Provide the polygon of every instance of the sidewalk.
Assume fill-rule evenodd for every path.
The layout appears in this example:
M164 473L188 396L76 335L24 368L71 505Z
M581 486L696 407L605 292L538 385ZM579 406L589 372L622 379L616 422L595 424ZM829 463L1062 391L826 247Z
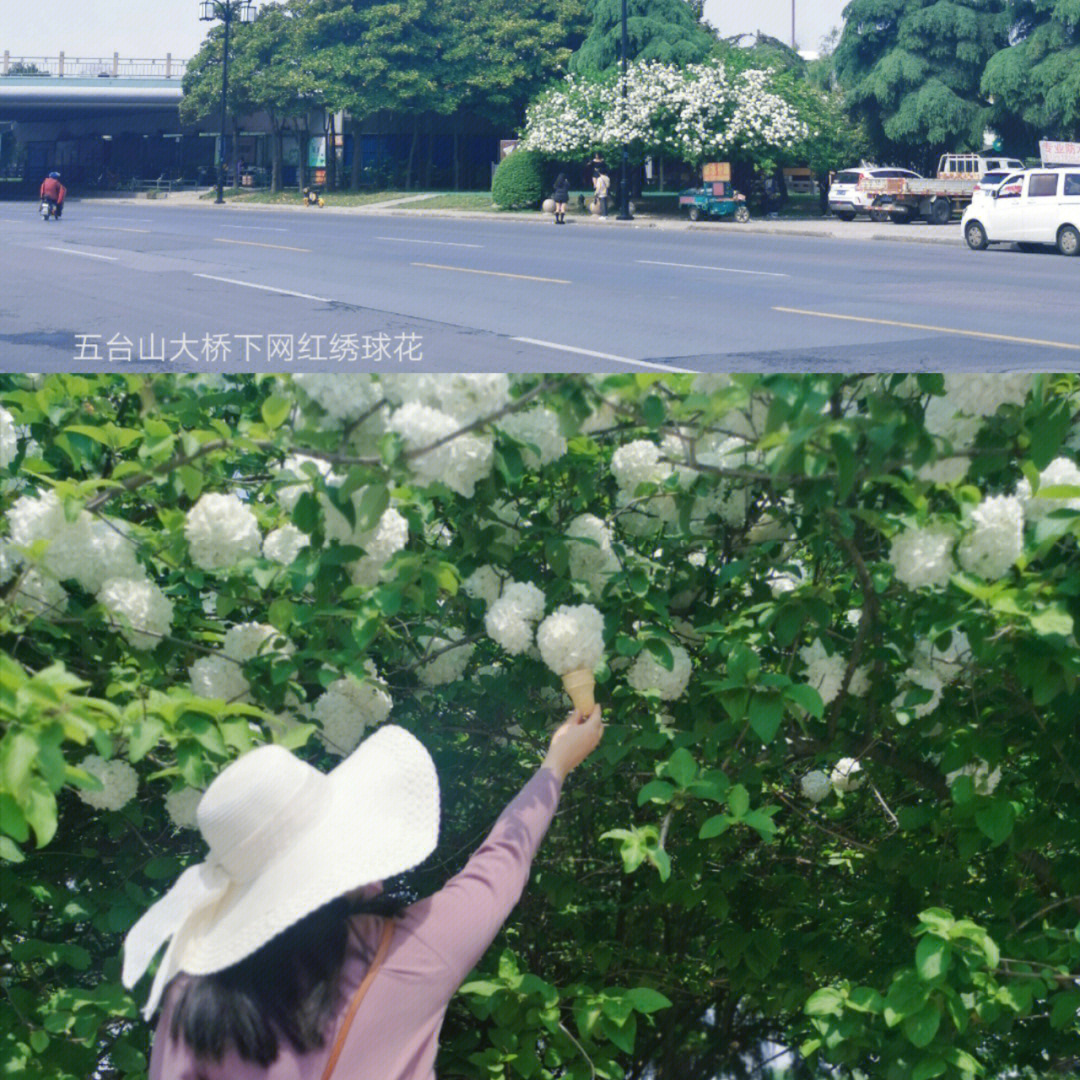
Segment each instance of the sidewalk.
M619 221L613 213L606 220L587 214L569 213L566 220L567 225L589 228L646 228L673 231L728 232L873 241L958 245L963 241L958 221L940 226L922 222L899 225L889 222L879 223L863 220L844 222L834 217L795 219L753 219L744 225L730 221L692 223L683 218L655 217L641 213L628 222ZM311 214L396 216L413 218L434 217L550 225L552 220L550 214L489 211L430 209L403 209L402 203L421 203L435 194L421 194L358 206L335 206L332 200L323 208L284 204L247 204L231 201L219 208L200 191L182 191L155 199L106 197L69 200L73 203L138 205L141 211L151 206L203 208L220 212L273 211Z

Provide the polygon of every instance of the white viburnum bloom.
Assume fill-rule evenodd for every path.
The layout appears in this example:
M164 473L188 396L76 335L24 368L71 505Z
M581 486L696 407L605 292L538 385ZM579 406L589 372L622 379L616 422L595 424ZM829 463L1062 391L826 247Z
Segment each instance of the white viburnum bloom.
M40 570L34 568L25 573L19 581L17 587L12 595L12 601L19 607L35 615L46 617L56 614L65 609L68 601L68 594L62 585L53 578Z
M6 469L15 460L18 450L18 432L14 417L4 408L0 406L0 469Z
M192 561L203 570L215 570L228 568L247 558L257 556L261 549L261 536L254 512L235 494L205 493L188 512L184 527Z
M419 636L418 641L425 655L433 657L419 668L418 677L425 686L433 687L447 684L459 680L465 672L475 647L472 643L462 643L466 635L461 629L451 627L438 636Z
M164 802L167 814L177 828L196 829L197 825L196 811L204 792L194 788L186 787L165 794Z
M917 719L927 716L936 710L941 701L944 684L934 671L924 668L913 667L906 670L903 677L901 692L893 699L892 707L896 712L909 713ZM904 701L908 692L913 687L928 691L932 695L929 701L913 706L905 706Z
M536 470L560 458L567 452L567 442L561 431L557 414L547 408L540 407L510 414L497 421L498 428L518 441L527 445L523 449L523 458L526 468Z
M632 497L641 484L661 484L673 472L670 464L661 460L661 450L657 445L646 440L634 440L618 448L613 454L610 467L620 490Z
M220 654L213 654L198 658L188 670L189 682L192 693L198 696L211 699L221 699L227 702L240 701L246 702L250 700L250 685L243 673L242 665Z
M378 583L384 567L393 554L406 546L409 534L407 521L395 508L391 507L384 511L374 528L364 531L352 532L350 536L341 539L344 544L359 546L365 550L365 555L346 566L354 585L372 586ZM343 523L347 526L344 517L334 511Z
M391 712L393 701L374 674L374 667L369 660L364 665L373 676L370 680L361 681L350 674L332 683L312 706L312 718L320 724L320 737L330 752L342 757L351 752L359 743L366 729L383 723Z
M17 570L21 565L21 560L8 543L0 538L0 585L7 583L15 574Z
M303 454L293 454L286 457L281 469L277 471L276 476L281 483L275 492L276 499L283 508L291 513L294 509L301 495L313 491L313 482L309 473L313 470L303 468L307 465L313 467L314 471L325 480L328 485L340 483L342 478L335 475L329 463Z
M138 780L135 770L127 763L116 759L106 760L97 755L91 755L79 762L79 768L98 779L104 785L101 791L93 791L80 788L75 789L80 800L95 809L110 811L118 811L134 798L137 792Z
M691 660L685 649L677 645L668 645L674 661L671 671L665 668L649 649L644 649L639 653L627 674L627 681L637 691L643 693L650 690L655 690L663 700L675 700L681 697L685 691L691 675Z
M946 774L946 782L950 787L960 776L971 776L977 794L986 795L992 795L1001 780L1001 767L997 767L991 772L988 764L985 760L979 759L959 769Z
M929 526L922 528L906 529L893 538L889 558L894 567L896 579L913 589L925 587L945 587L956 569L952 554L955 538L951 530L943 526Z
M970 458L957 456L944 456L919 468L917 475L919 479L928 483L943 484L957 483L963 480L967 473L970 465Z
M285 638L283 634L272 625L250 622L232 626L225 634L221 651L225 657L241 664L259 655L274 654L282 656L291 656L295 651L295 646Z
M1016 494L1023 504L1024 510L1028 518L1034 521L1039 521L1053 511L1063 509L1080 510L1080 496L1061 498L1051 498L1043 497L1037 492L1033 494L1028 480L1024 476L1017 485ZM1057 457L1040 473L1039 489L1062 486L1080 487L1080 467L1069 458Z
M948 645L939 649L930 638L920 638L915 644L914 651L915 667L932 671L944 685L951 685L960 675L965 667L972 662L973 657L969 639L962 631L952 630Z
M462 588L468 596L474 599L479 599L489 606L499 597L502 587L502 579L493 566L487 564L478 568L462 581Z
M830 773L830 781L834 789L838 792L850 792L856 790L861 784L864 777L859 775L862 771L859 761L853 758L842 758L836 764Z
M603 616L593 605L561 605L541 623L537 630L536 639L543 661L555 674L562 675L577 670L592 670L599 664L603 654Z
M405 374L385 373L380 375L380 382L387 399L397 407L410 402L425 405L450 417L455 421L455 430L467 426L504 408L509 403L510 385L509 375L502 373L468 374L411 373Z
M1015 496L991 496L983 500L971 513L968 523L972 528L958 546L957 555L961 567L967 572L979 575L987 580L996 580L1006 575L1023 552L1024 534L1024 509L1021 500Z
M422 483L440 482L459 494L469 498L473 496L476 483L490 473L494 455L491 437L481 437L470 433L449 438L461 428L454 417L416 401L408 401L391 416L387 426L400 435L410 453L408 465ZM425 453L416 453L443 439L449 439Z
M329 421L335 425L343 425L356 420L373 410L383 397L382 388L372 375L359 373L341 374L298 373L293 376L293 383L298 385L307 397L318 404L325 412Z
M91 515L81 512L75 522L69 522L66 517L64 505L55 492L50 491L38 496L25 494L16 501L8 512L9 542L19 548L29 548L41 541L48 541L44 552L36 561L39 567L58 582L77 578L85 563L85 542Z
M829 796L833 790L829 775L820 770L814 770L805 774L800 780L800 789L804 797L815 804L819 803Z
M132 647L139 650L154 649L172 628L173 604L155 583L145 578L139 579L113 578L104 582L96 598L119 624L119 632Z
M766 575L766 581L774 598L795 591L809 580L804 566L800 563L794 563L783 570L770 570Z
M750 503L749 489L735 481L724 477L710 477L714 485L708 493L698 497L693 516L701 520L714 513L726 524L740 527L745 523ZM756 455L745 439L737 437L711 440L697 453L697 459L701 464L720 469L746 468L754 463Z
M263 556L270 561L286 566L291 565L302 550L310 545L310 537L295 526L290 523L268 533L263 541Z
M811 644L800 649L800 655L806 665L806 682L818 691L823 703L827 705L839 695L847 662L840 654L828 655L820 639L815 639Z
M76 578L84 589L91 593L97 593L107 580L117 578L136 580L147 577L145 571L137 559L135 546L129 536L126 524L103 518L90 517L84 524L83 542L85 546L84 558L76 573Z
M573 579L587 584L594 592L601 592L610 577L621 568L613 548L611 531L601 519L591 514L583 514L573 519L567 528L566 537L568 541L570 574Z
M533 626L543 615L545 600L543 592L531 583L512 582L505 587L501 596L493 602L485 618L485 627L489 636L511 655L518 655L527 651L533 643Z

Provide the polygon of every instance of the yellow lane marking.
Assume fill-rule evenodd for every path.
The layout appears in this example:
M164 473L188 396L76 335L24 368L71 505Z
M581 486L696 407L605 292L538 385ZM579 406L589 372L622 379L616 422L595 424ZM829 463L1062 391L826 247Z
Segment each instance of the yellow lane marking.
M1080 344L1076 344L993 333L884 319L774 306L773 311L846 321L866 323L962 336L989 340L1054 348L1080 352Z
M414 266L459 272L490 276L496 276L515 279L560 284L572 284L570 280L540 277L534 276L467 268L420 262L412 262Z
M88 225L87 228L99 230L114 231L121 231L135 233L150 233L152 230L144 229L113 226Z
M311 249L257 242L226 238L214 238L215 242L247 246L254 246L262 248L270 248L298 252L311 253Z

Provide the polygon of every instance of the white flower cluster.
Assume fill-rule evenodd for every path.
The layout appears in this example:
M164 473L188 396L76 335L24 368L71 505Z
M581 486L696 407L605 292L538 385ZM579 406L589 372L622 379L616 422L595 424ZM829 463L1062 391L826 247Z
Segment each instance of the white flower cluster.
M311 466L317 475L321 476L329 483L340 483L341 479L334 476L330 463L302 454L293 454L287 456L277 475L283 484L276 490L276 499L281 506L291 513L302 494L313 492L313 486L310 474L311 469L304 469L305 465Z
M205 493L187 513L184 528L192 561L203 570L216 570L231 567L246 558L257 556L261 548L261 538L257 521L253 512L235 493Z
M603 655L603 616L593 605L561 605L539 625L536 636L537 644L544 662L555 674L562 675L577 670L593 670L599 663Z
M9 556L14 569L22 560L11 548L29 549L44 542L44 549L22 581L16 601L37 615L64 608L68 595L60 582L71 579L98 598L133 649L153 649L171 627L173 606L156 584L149 580L136 555L126 524L82 510L73 521L68 521L62 501L51 491L40 496L28 495L19 498L8 513L10 536Z
M889 558L895 569L896 578L910 588L933 587L945 587L956 569L952 554L955 537L950 529L944 526L932 525L927 527L906 529L893 538Z
M634 440L619 447L612 456L610 467L620 491L633 496L642 484L662 484L672 472L671 465L661 460L661 448L647 440Z
M296 649L273 625L250 622L231 627L225 634L222 646L222 652L225 657L237 663L244 663L256 656L272 653L282 656L291 656Z
M726 525L739 526L745 524L750 503L750 495L746 486L737 484L725 478L718 478L710 493L699 498L693 512L695 518L703 519L710 514L716 514ZM746 439L737 436L710 440L697 452L697 459L701 464L725 469L746 468L753 463L753 454ZM752 537L753 542L761 542L767 537L763 528L756 537Z
M250 684L243 672L243 664L257 655L274 652L285 657L293 654L295 647L285 640L277 629L267 624L245 623L232 627L226 632L221 652L198 658L188 670L191 692L201 697L228 701L250 701Z
M508 375L500 373L463 374L385 373L380 376L381 385L388 400L397 407L411 402L425 405L452 418L458 427L467 426L502 409L509 402L510 382Z
M5 409L0 406L0 469L6 469L14 460L17 455L19 435L14 417Z
M591 514L583 514L573 519L567 529L566 536L569 543L569 569L573 579L587 584L594 593L601 593L609 578L620 569L620 564L612 546L612 533L602 520Z
M972 661L972 651L968 638L963 632L954 630L951 634L949 644L942 648L937 647L931 639L925 638L920 639L915 643L914 656L917 667L930 671L945 685L950 685L958 679L964 667Z
M102 790L94 791L78 788L76 792L81 801L98 810L118 811L134 798L137 792L138 780L135 770L127 763L118 759L106 760L97 755L90 755L79 763L79 768L99 780L103 786Z
M492 565L483 565L462 581L462 587L468 596L474 599L480 599L490 606L499 596L502 590L503 580Z
M197 808L204 793L200 790L188 787L166 793L164 801L167 814L177 828L197 829Z
M829 704L839 695L848 661L841 654L828 655L820 639L815 639L811 644L800 649L800 655L806 665L806 682L816 689L824 704ZM863 696L869 689L869 679L866 667L859 667L854 671L848 687L848 693L857 697Z
M848 792L856 790L861 784L864 777L858 774L862 772L859 760L852 758L841 758L831 771L830 780L835 790L839 792Z
M287 566L293 562L302 550L310 545L310 538L290 522L281 527L268 533L263 542L263 556L270 561Z
M991 581L1006 575L1023 552L1024 536L1024 508L1020 498L1013 496L992 496L984 499L971 513L969 520L972 529L957 548L957 556L963 570Z
M301 388L305 395L320 406L334 425L342 425L358 419L368 413L382 400L383 394L382 388L370 374L298 374L293 375L293 382Z
M468 665L475 647L471 643L461 644L465 637L464 631L451 627L440 636L422 636L418 638L418 643L424 651L424 655L433 657L419 668L418 675L424 685L434 687L454 682L461 678Z
M832 783L828 774L820 770L814 770L805 774L800 780L800 788L803 796L813 803L817 804L824 800L832 791Z
M532 583L510 582L504 589L501 595L493 602L486 615L485 626L487 633L503 650L512 655L524 654L532 645L534 626L543 617L545 602L544 593Z
M384 722L391 712L393 701L381 682L374 664L369 660L364 665L371 678L361 681L350 673L332 683L312 706L311 715L321 726L320 737L329 751L340 756L350 753L359 743L366 729Z
M523 449L523 459L527 468L536 469L547 465L563 456L567 450L567 442L561 431L557 414L549 409L542 407L509 414L498 421L496 426L516 440L527 445Z
M991 771L987 762L979 758L978 760L967 765L946 775L946 782L950 787L960 776L971 776L977 794L986 795L992 795L1001 780L1001 770L1000 766Z
M943 690L945 684L936 672L927 667L913 666L905 671L901 680L901 690L892 703L892 707L902 721L908 717L921 718L933 713L941 702ZM903 703L909 691L913 688L929 692L931 696L929 700L913 706L907 706Z
M639 653L627 674L627 680L631 687L642 693L654 689L663 700L675 700L682 696L688 684L691 672L691 660L685 649L677 645L669 645L674 662L671 670L666 669L649 649L644 649Z
M1060 457L1055 459L1039 475L1039 491L1033 494L1030 483L1026 477L1020 480L1016 490L1017 497L1021 500L1027 517L1036 522L1040 521L1053 511L1063 509L1080 510L1080 495L1061 498L1045 497L1038 493L1044 488L1059 487L1080 487L1080 467L1068 458Z
M414 400L409 400L391 416L387 427L399 434L410 452L409 465L422 483L440 482L459 494L471 498L478 482L490 473L494 457L492 438L469 433L451 438L460 428L459 422L450 415ZM428 453L415 453L443 439L449 439Z

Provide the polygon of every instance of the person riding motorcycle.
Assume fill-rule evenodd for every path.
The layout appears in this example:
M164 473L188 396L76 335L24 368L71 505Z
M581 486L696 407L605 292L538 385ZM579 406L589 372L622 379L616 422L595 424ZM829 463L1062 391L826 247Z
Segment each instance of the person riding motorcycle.
M66 194L66 189L60 181L60 173L53 171L43 180L40 190L40 198L51 203L55 206L55 217L59 219L62 213L64 201Z

